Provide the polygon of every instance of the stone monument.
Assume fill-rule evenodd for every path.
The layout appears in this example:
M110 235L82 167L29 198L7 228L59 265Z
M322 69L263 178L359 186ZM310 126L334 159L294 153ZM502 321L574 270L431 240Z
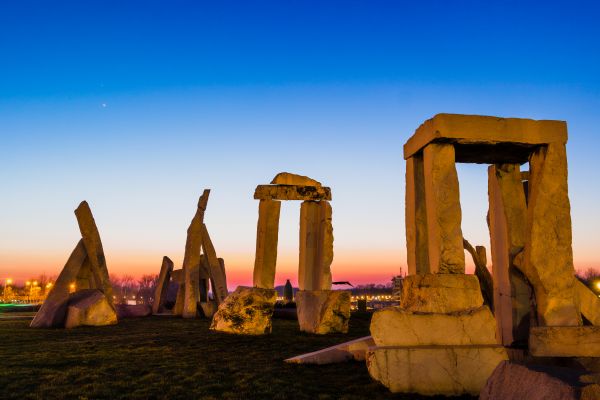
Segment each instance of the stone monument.
M63 327L70 328L84 325L89 326L99 326L117 324L117 316L113 302L113 292L109 277L107 266L99 233L88 203L84 200L75 211L82 238L76 246L40 309L36 314L30 326L34 328L50 328Z
M220 306L213 320L212 329L233 333L256 334L268 333L271 329L270 320L276 299L274 287L277 253L278 231L281 200L301 200L300 215L300 241L298 281L300 290L295 294L300 330L308 332L322 334L337 332L347 332L350 313L350 293L345 291L332 291L330 266L333 260L333 237L331 199L331 190L315 180L304 176L284 172L276 175L270 185L258 185L253 197L259 201L259 214L257 228L256 253L253 276L254 287L238 287L229 299ZM241 299L253 306L248 309L240 306ZM260 312L256 312L255 305L260 304Z
M183 264L183 268L179 270L174 270L174 264L166 255L163 260L156 288L152 310L154 314L163 313L169 282L172 281L178 283L178 291L175 305L173 309L173 314L188 318L194 318L200 314L208 318L212 317L219 306L228 295L224 262L223 258L217 258L216 252L204 221L204 216L209 198L210 190L206 189L200 197L195 215L192 220L187 232L187 237ZM212 290L213 298L209 298L209 290Z

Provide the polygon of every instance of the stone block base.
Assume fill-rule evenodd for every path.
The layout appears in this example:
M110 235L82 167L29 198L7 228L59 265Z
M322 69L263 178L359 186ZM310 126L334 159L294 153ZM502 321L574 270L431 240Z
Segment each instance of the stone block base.
M220 304L217 311L214 315L210 329L218 331L237 334L254 335L260 335L270 333L272 328L272 324L271 320L277 295L275 289L267 289L251 287L238 286L236 290L227 297L224 302Z
M400 307L392 307L376 311L373 315L370 328L371 334L377 346L418 346L441 345L494 345L498 344L496 336L496 322L490 310L486 305L479 308L450 314L428 313L415 313L404 310Z
M339 333L347 333L350 316L350 292L346 291L318 290L316 291L304 290L297 292L295 296L297 308L298 319L301 331L318 334Z
M550 327L535 327L530 329L529 346L529 351L533 356L546 357L600 357L600 327L594 326L554 326Z
M501 346L429 346L407 347L375 347L369 350L367 357L367 366L371 376L396 393L417 393L423 395L439 395L452 396L468 394L473 395L478 395L495 369L500 363L508 358L505 349Z
M70 297L68 303L67 313L65 321L65 328L72 328L80 326L99 326L112 325L117 323L117 315L115 310L110 304L103 293L99 290L95 289L86 289L73 293Z
M455 274L425 274L421 275L410 275L404 278L401 302L401 307L407 311L434 313L447 313L463 311L469 309L480 308L483 304L483 299L478 279L475 275Z

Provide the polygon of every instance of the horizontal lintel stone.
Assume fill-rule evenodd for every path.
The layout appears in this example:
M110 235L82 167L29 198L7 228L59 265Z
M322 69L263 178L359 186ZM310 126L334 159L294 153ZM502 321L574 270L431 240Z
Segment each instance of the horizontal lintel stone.
M332 199L330 187L290 185L258 185L254 194L254 199L263 200L330 200Z

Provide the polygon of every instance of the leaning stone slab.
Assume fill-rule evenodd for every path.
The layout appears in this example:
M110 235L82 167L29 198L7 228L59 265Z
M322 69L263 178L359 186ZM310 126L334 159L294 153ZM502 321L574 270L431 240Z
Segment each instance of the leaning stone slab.
M579 308L583 316L595 326L600 326L600 298L588 287L576 278L575 284L579 302Z
M373 315L371 322L370 330L374 341L377 346L412 346L435 345L498 345L496 334L496 321L487 305L479 308L450 314L428 313L415 313L406 311L399 307L391 307L377 311Z
M332 200L330 187L314 186L280 185L279 185L258 185L254 194L254 199L263 200Z
M172 261L169 257L165 256L164 255L159 276L158 281L156 285L154 296L154 301L152 307L152 312L155 314L165 311L163 309L166 298L168 287L173 270L174 265Z
M530 329L529 346L529 351L533 356L546 357L600 357L600 327L592 326L565 326L561 327L534 327Z
M271 320L277 296L275 289L267 289L251 287L238 286L234 292L229 295L219 307L213 318L210 329L223 332L229 333L249 335L259 335L266 334L271 332L272 324Z
M99 326L112 325L117 323L117 315L114 308L108 301L106 297L100 290L94 289L88 289L76 292L70 296L65 324L65 328L72 328L80 326Z
M67 304L70 294L70 285L75 282L80 269L86 260L87 256L83 240L80 240L74 249L51 290L46 299L32 321L29 327L36 328L46 328L63 327L67 310Z
M313 186L318 187L322 186L320 182L306 176L294 174L286 172L281 172L276 175L271 182L271 184L280 185L286 185L309 186Z
M483 305L483 299L478 279L475 275L453 274L426 274L422 275L410 275L404 278L401 302L401 307L407 311L435 313L448 313L462 311L469 309L477 309Z
M301 331L318 334L339 333L347 333L350 316L350 292L346 291L318 290L316 291L300 290L295 295L299 325Z
M468 394L477 396L485 385L487 380L499 363L507 359L506 350L501 346L489 346L431 346L409 347L375 347L370 349L367 355L367 366L370 375L395 393L415 393L423 395L436 395L455 396Z
M375 344L371 336L367 336L313 352L300 355L284 360L286 363L309 364L330 364L343 362L353 360L364 361L366 357L366 353L370 347L374 346Z
M225 271L216 255L216 251L209 235L206 225L203 222L201 227L202 237L202 246L210 272L213 295L218 304L223 302L228 295L227 285Z
M574 371L569 369L547 366L529 366L503 361L493 372L480 394L479 400L495 400L516 399L539 400L579 400L580 385L577 379L569 379Z

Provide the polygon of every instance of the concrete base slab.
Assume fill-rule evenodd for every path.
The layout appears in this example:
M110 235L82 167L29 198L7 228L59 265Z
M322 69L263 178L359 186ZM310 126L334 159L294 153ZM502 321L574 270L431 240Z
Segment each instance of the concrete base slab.
M344 362L352 360L363 361L365 360L367 350L375 344L371 336L367 336L362 338L357 339L337 345L313 352L300 355L284 360L286 363L311 364L330 364Z

